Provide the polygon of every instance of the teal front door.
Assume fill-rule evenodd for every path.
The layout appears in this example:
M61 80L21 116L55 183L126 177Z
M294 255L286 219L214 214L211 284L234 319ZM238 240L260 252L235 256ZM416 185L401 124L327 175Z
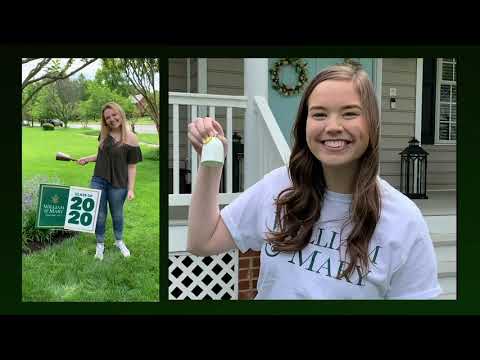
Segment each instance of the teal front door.
M269 104L282 132L290 146L292 145L291 136L292 127L295 121L299 103L302 96L303 92L297 95L289 96L282 95L276 90L272 88L272 81L269 75L269 81L268 98ZM344 62L345 58L302 58L307 64L307 71L308 81L304 88L306 88L311 79L323 69L331 65ZM293 67L288 66L284 66L280 73L280 81L287 84L292 85L296 84L297 80L297 75ZM374 81L374 59L370 58L353 58L357 61L360 62L369 75L373 83ZM279 60L278 58L269 58L269 69L271 69L275 62Z

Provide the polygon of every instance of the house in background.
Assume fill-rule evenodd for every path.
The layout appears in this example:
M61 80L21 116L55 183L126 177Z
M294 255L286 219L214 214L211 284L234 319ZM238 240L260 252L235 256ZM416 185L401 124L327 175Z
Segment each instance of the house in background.
M135 104L138 113L142 118L145 114L146 110L146 101L143 95L142 94L138 94L129 97L131 102Z
M274 89L269 70L273 68L279 59L255 58L222 59L218 58L169 59L169 166L170 174L169 209L169 293L171 299L248 299L254 297L260 262L258 253L250 251L241 255L236 250L213 257L197 257L186 252L187 217L191 188L195 178L198 164L196 154L187 143L187 123L196 117L209 115L220 121L230 142L230 149L226 163L219 197L220 207L228 204L242 191L273 169L287 164L290 152L290 132L301 95L284 96ZM439 299L456 299L456 59L401 58L369 59L353 59L362 64L372 80L381 110L380 175L398 189L400 184L400 154L413 136L420 141L422 148L428 152L427 183L428 199L414 200L421 210L429 227L437 256L439 280L444 292ZM333 58L305 58L309 80L324 67L346 60ZM282 81L291 84L297 81L296 74L286 67L281 74Z

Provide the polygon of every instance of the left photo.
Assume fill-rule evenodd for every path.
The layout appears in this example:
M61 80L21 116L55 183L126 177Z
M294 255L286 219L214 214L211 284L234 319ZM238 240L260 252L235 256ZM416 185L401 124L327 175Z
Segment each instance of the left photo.
M22 58L22 302L159 302L159 219L159 173L160 61L156 58Z

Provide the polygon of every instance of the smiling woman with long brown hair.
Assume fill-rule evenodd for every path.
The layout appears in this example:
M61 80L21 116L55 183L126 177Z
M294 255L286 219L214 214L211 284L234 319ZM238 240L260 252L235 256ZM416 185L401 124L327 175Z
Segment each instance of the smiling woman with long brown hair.
M436 259L428 228L419 209L413 202L378 176L379 166L379 110L372 84L364 70L351 64L339 64L323 70L310 82L301 99L293 131L294 142L288 167L279 168L266 175L220 212L217 201L221 169L200 167L189 213L189 248L195 254L204 256L223 252L236 247L241 251L261 250L261 261L257 299L431 299L442 293L437 278ZM224 140L222 127L212 118L201 118L189 125L189 138L196 151L201 154L202 140L215 134Z

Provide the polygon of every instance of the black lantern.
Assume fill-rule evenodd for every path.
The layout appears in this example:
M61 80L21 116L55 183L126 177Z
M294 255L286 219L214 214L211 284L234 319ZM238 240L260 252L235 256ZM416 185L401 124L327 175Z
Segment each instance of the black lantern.
M242 138L238 132L234 132L232 139L232 147L233 147L232 151L233 165L233 192L239 192L243 191L243 157L244 155L243 150L244 146L242 142Z
M244 152L243 154L244 145L242 142L242 138L238 132L234 132L232 138L232 191L235 193L241 192L244 190L243 179L243 164ZM220 191L225 193L226 189L225 177L226 171L226 165L225 163L220 184Z
M400 191L412 199L427 199L426 191L427 163L427 158L428 154L424 149L419 146L419 141L413 137L409 142L409 146L400 153L401 157L400 189Z

